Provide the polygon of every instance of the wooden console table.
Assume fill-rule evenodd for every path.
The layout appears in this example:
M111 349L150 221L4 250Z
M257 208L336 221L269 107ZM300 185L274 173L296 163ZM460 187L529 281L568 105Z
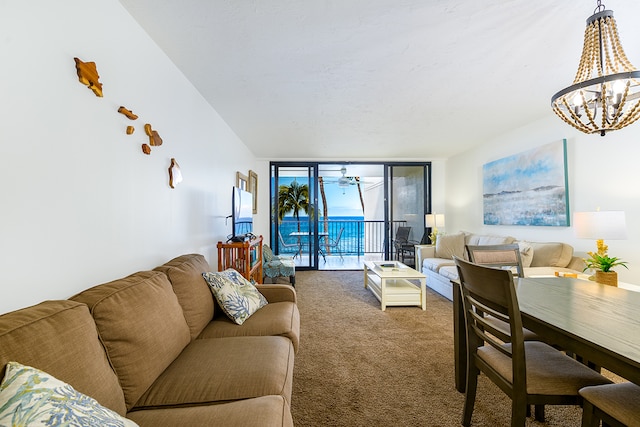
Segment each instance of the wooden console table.
M263 278L262 243L263 238L261 235L253 239L242 242L218 242L217 246L218 250L218 271L222 271L228 268L232 268L238 271L246 278L255 283L262 284Z

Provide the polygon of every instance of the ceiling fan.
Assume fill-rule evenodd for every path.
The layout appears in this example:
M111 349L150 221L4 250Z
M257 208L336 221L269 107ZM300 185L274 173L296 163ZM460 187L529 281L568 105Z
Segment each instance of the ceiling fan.
M356 185L363 182L358 180L357 177L350 176L346 176L347 170L344 166L339 170L342 176L336 179L334 178L323 178L324 183L337 183L338 187L345 188L351 185Z

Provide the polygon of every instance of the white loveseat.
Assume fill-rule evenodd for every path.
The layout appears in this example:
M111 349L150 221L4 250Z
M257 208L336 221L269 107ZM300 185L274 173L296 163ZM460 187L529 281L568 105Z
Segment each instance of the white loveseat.
M489 245L518 243L525 276L553 276L557 272L563 274L570 273L581 274L585 266L583 259L573 255L573 247L565 243L557 242L539 242L519 241L510 236L484 235L462 232L454 234L439 235L435 245L416 245L416 268L420 268L421 272L427 276L427 286L451 300L453 298L451 280L455 280L459 277L452 256L468 259L465 249L465 245Z

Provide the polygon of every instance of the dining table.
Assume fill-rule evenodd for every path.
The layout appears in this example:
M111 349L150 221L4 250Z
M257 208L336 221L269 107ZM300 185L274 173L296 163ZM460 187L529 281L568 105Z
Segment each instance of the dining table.
M520 311L524 327L534 332L544 341L580 358L584 362L592 366L605 369L616 374L625 379L640 385L640 292L619 287L604 285L588 280L564 277L515 277L514 282ZM464 315L459 282L453 282L454 342L455 384L458 391L464 392L466 381L466 339Z

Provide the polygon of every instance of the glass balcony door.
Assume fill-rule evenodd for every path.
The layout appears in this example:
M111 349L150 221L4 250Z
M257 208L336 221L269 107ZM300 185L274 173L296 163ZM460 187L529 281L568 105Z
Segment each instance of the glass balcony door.
M271 172L271 198L272 202L271 227L271 243L275 253L293 256L297 267L303 269L315 269L318 262L317 190L317 166L313 163L293 163L289 162L285 164L272 163Z
M364 260L386 260L397 259L397 253L394 249L393 242L399 226L410 227L409 240L420 242L425 232L425 213L430 212L430 164L426 162L419 163L325 162L271 162L271 245L275 253L293 256L298 269L360 269Z
M386 169L387 213L387 242L386 259L398 259L412 265L413 261L411 254L412 244L418 242L423 242L426 236L425 219L425 214L430 212L430 174L427 164L389 164ZM400 226L409 229L408 239L409 243L408 249L404 251L404 259L402 251L398 251L398 245L393 244Z

